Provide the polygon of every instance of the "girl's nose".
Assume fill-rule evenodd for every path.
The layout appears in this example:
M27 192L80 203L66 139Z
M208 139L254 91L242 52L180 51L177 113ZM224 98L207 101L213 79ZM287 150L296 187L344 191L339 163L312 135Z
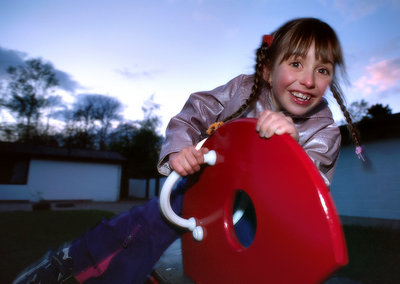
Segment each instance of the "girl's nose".
M306 87L309 88L313 88L315 85L315 76L314 78L315 73L313 71L309 70L304 70L304 71L301 78L300 83Z

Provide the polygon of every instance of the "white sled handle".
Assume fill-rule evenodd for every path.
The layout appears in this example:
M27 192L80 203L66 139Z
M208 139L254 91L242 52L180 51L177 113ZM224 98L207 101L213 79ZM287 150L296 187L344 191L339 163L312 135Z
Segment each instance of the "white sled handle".
M176 183L181 177L176 171L173 171L168 177L163 185L160 195L160 207L163 214L170 222L177 226L188 229L192 232L193 236L197 241L201 241L203 238L203 228L196 225L196 221L194 217L188 218L190 219L185 219L177 215L172 209L170 202L170 198L171 192L174 187ZM216 157L216 152L213 150L204 155L204 162L210 165L215 165L217 156Z

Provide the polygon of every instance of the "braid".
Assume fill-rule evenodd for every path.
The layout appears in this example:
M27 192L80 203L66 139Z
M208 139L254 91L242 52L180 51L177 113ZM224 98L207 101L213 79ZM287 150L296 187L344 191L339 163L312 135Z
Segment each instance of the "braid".
M263 43L256 53L256 60L254 80L250 95L246 100L245 103L240 106L239 109L221 121L211 124L206 132L209 136L219 127L225 123L240 116L249 106L251 103L257 99L263 84L263 68L267 61L267 54L269 45L267 43Z
M348 125L349 130L356 145L361 147L361 141L358 130L356 128L352 121L351 117L345 105L343 100L343 96L340 88L337 84L334 80L330 86L331 91L341 110L345 118Z
M224 119L223 122L226 122L238 117L248 108L251 103L257 99L261 89L263 81L262 74L263 76L263 67L266 61L266 56L268 48L268 44L264 43L257 51L256 56L257 54L255 69L254 82L249 96L246 100L244 104L239 107L239 109L229 116Z

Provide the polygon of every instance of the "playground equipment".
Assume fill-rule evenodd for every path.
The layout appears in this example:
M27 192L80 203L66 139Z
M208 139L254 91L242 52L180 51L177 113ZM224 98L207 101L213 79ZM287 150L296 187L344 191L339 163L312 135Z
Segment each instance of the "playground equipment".
M319 283L326 279L339 268L347 264L348 260L344 234L331 195L318 170L303 149L288 135L274 136L270 139L260 138L256 131L256 119L239 119L220 127L203 145L216 153L214 158L209 156L212 166L205 166L199 173L188 177L182 218L169 211L169 194L179 177L175 172L167 179L161 193L160 200L162 211L170 221L193 232L193 234L185 233L182 237L183 266L186 274L196 283Z

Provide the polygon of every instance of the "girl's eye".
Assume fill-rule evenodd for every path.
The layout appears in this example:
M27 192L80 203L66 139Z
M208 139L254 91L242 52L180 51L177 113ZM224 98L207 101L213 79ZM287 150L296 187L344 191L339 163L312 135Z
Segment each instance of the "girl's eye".
M290 63L290 64L292 67L299 68L301 67L301 63L297 61L293 62Z
M330 71L326 68L320 68L319 70L318 68L318 72L324 75L330 75Z

